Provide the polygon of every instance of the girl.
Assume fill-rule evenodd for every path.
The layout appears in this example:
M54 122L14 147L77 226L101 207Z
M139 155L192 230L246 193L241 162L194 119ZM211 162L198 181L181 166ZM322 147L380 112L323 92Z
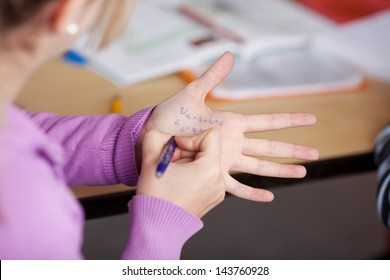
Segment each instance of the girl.
M246 115L214 110L204 104L205 95L228 74L234 64L231 53L226 53L200 78L154 108L148 108L127 117L121 115L64 117L48 113L28 113L15 108L12 103L26 80L42 64L66 51L82 33L90 32L92 41L101 38L100 46L106 44L122 30L130 10L132 1L124 0L0 0L0 93L1 103L0 150L0 259L81 259L82 234L84 219L81 207L68 188L73 185L97 185L118 184L137 185L136 195L129 203L130 227L128 241L123 254L123 259L178 259L184 243L203 226L200 218L222 201L226 192L250 200L267 202L273 200L273 194L266 190L250 188L234 180L228 173L232 170L267 176L302 178L306 173L305 167L297 165L283 165L257 159L258 155L312 160L318 158L318 151L313 148L259 139L246 139L245 133L315 124L316 119L313 115L302 113L282 114ZM162 149L171 135L175 135L178 147L172 162L162 178L156 178L155 171ZM178 113L196 117L183 120L183 125L192 127L194 136L186 136L175 123Z

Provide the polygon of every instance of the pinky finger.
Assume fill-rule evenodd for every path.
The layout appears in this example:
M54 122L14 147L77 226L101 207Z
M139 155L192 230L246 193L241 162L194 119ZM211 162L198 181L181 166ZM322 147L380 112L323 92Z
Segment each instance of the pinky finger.
M226 181L227 185L227 192L237 197L252 201L261 202L271 202L274 198L274 196L272 192L267 190L254 188L241 183L236 180L230 176L229 177Z

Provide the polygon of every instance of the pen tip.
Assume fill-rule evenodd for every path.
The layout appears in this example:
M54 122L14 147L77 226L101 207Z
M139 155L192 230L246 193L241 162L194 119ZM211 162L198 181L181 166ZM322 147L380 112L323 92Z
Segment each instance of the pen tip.
M156 173L156 177L159 178L164 174L160 171L157 171Z

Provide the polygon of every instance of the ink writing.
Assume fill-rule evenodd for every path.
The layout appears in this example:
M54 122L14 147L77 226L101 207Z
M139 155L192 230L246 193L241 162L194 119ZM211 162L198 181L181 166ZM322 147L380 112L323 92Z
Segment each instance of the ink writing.
M223 126L223 121L217 118L209 117L201 115L191 113L187 107L181 107L180 112L180 117L174 122L174 126L176 126L179 131L184 134L192 133L194 135L201 133L209 127L214 126Z

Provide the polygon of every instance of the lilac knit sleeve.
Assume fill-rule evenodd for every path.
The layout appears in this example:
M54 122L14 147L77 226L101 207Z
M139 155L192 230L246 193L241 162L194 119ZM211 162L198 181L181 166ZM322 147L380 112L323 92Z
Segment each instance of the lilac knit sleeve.
M153 108L149 108L138 112L128 118L120 115L68 117L63 117L48 113L28 113L29 118L39 126L47 136L60 143L65 153L65 171L67 183L71 185L82 184L98 185L115 184L120 182L129 185L136 185L138 178L138 173L135 160L135 147L144 124ZM129 212L130 226L128 242L123 255L123 259L179 259L182 248L185 242L203 226L202 221L187 211L167 201L148 196L136 196L129 203Z
M164 200L150 196L136 195L129 203L129 214L130 224L129 237L122 259L146 259L150 260L155 259L166 259L170 260L179 259L182 248L186 241L203 227L202 221L191 213L174 204Z
M69 185L108 185L121 183L132 186L136 185L138 178L138 172L135 160L135 148L143 126L150 114L153 108L149 108L140 111L129 117L115 114L105 115L93 115L72 117L70 116L60 116L49 113L27 113L30 119L44 131L46 135L62 145L65 152L65 168L66 180Z

